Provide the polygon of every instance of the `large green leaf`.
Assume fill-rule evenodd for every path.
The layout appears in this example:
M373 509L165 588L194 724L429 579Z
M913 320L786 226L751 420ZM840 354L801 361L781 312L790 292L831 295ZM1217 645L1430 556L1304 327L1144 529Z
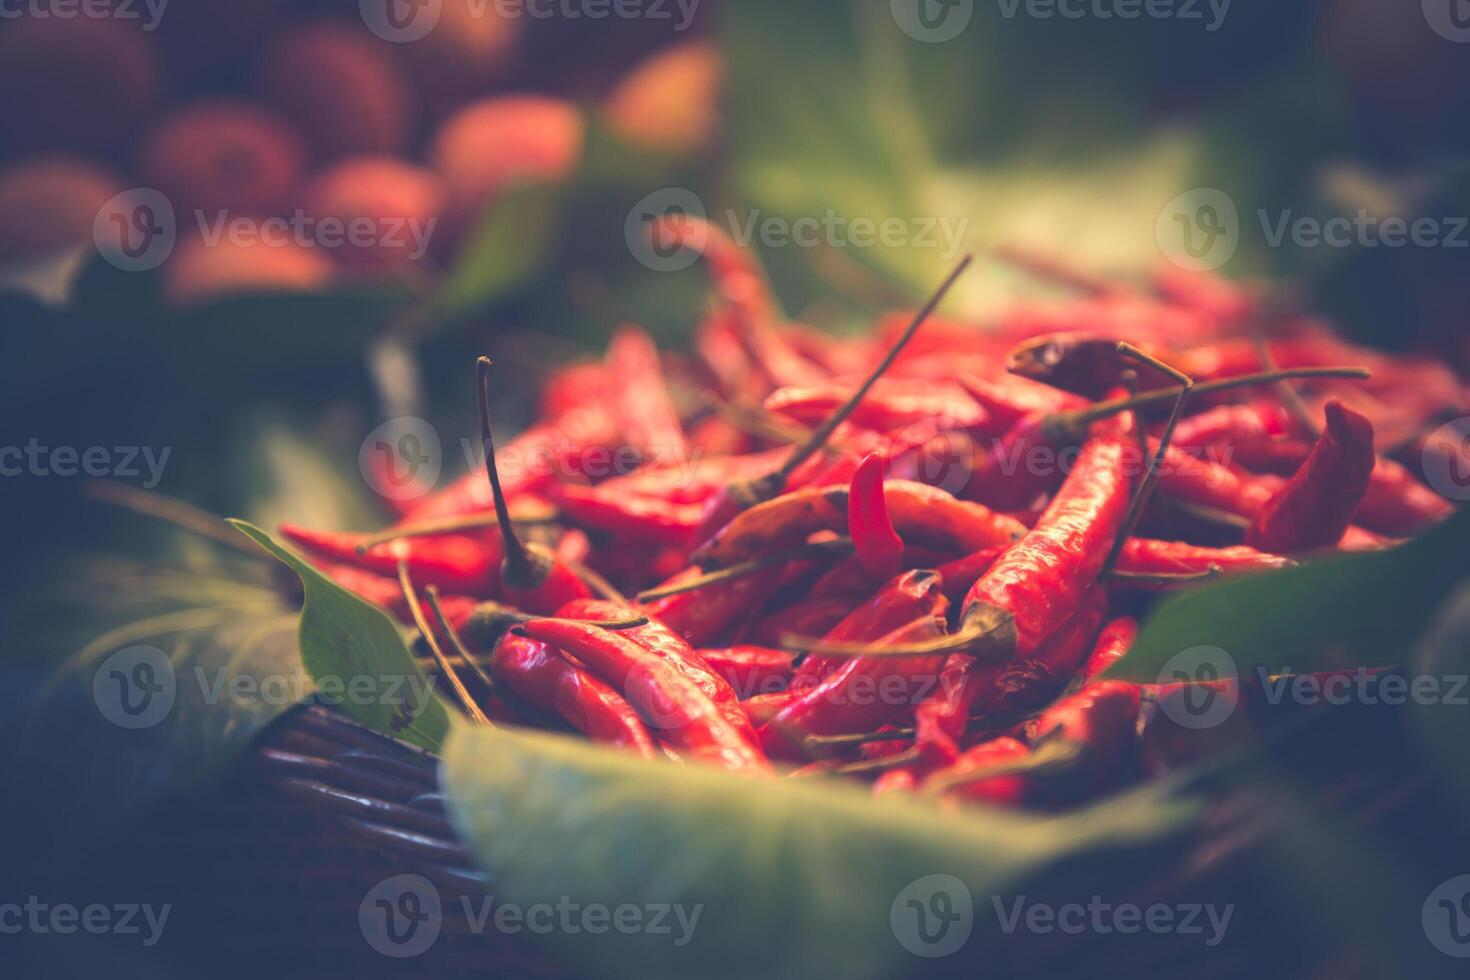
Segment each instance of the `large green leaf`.
M1270 674L1313 672L1345 668L1394 666L1404 664L1438 604L1467 573L1466 555L1470 553L1470 510L1464 510L1420 538L1388 550L1352 554L1312 561L1291 569L1226 581L1172 598L1155 609L1129 653L1108 672L1111 677L1142 682L1155 682L1166 664L1183 651L1202 646L1219 648L1228 654L1241 674L1263 670Z
M1067 895L1085 902L1105 874L1148 864L1127 864L1185 827L1196 813L1194 805L1151 788L1073 815L1049 818L970 808L957 816L908 800L877 799L842 781L773 780L755 783L712 768L648 761L572 738L455 724L444 756L440 774L456 829L494 879L494 896L501 904L572 906L571 927L556 925L542 939L551 951L594 975L616 977L893 977L936 965L905 948L915 944L910 896L929 908L941 874L973 901L973 935L942 966L974 976L1002 974L1021 937L999 935L993 897ZM664 921L673 931L578 928L582 909L666 904L682 909L688 931L672 913Z
M331 581L305 560L250 523L233 519L230 523L296 573L306 593L300 619L299 642L302 663L318 688L318 697L340 708L344 713L368 727L433 751L441 750L448 731L449 714L429 680L408 651L399 628L385 612Z

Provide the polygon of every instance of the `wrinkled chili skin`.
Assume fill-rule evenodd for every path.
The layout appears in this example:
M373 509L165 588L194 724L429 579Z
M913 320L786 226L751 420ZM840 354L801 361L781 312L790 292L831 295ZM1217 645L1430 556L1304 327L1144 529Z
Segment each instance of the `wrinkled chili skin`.
M1093 647L1078 674L1083 685L1090 683L1114 664L1121 660L1132 646L1138 634L1138 622L1130 617L1119 617L1108 622L1099 634Z
M1373 448L1373 423L1335 401L1325 407L1326 424L1322 435L1305 463L1257 513L1246 535L1246 543L1261 550L1290 554L1331 547L1343 537L1365 495L1376 460Z
M647 727L623 697L605 683L573 665L547 644L506 633L498 643L491 658L490 667L493 676L533 706L559 716L591 739L627 748L646 758L653 758L660 754Z
M740 698L727 680L700 657L687 641L671 628L651 617L644 625L619 631L623 635L632 639L673 665L705 693L737 731L751 742L755 742L755 731L749 725L746 713L740 706ZM558 610L558 617L574 619L615 619L629 614L629 608L617 602L587 598L569 603Z
M803 739L807 736L869 731L906 716L925 689L933 685L944 658L941 654L908 658L852 658L836 667L807 692L796 691L797 697L760 728L759 735L763 749L774 758L797 759L804 756ZM942 615L923 617L883 635L879 642L902 643L918 641L942 635L946 624Z
M1131 486L1129 456L1137 450L1115 427L1101 428L1085 443L1074 467L1036 526L1008 548L972 587L965 598L963 615L968 622L981 610L1002 610L1014 626L1014 650L1023 656L1036 649L1046 636L1071 614L1100 572L1128 509Z
M659 738L692 757L738 772L768 774L771 769L757 746L733 726L710 697L677 666L632 639L612 631L559 619L536 619L519 625L511 632L544 642L571 656L612 687L620 691Z
M632 536L659 544L686 546L692 541L704 508L702 504L670 502L651 497L633 496L616 489L578 484L564 484L557 489L553 497L567 520L576 525L614 534Z

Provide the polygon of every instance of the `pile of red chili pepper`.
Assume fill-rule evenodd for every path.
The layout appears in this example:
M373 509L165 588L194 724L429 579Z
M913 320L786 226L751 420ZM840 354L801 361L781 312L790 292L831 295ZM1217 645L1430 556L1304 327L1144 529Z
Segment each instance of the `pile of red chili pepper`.
M1170 267L1137 284L1101 280L1026 254L1007 256L1059 290L983 325L933 314L967 258L917 313L885 316L869 336L840 339L783 318L753 260L712 228L686 218L664 221L659 234L701 238L714 296L687 354L661 354L641 328L619 327L602 361L564 366L548 380L536 424L497 446L487 405L496 370L484 357L477 366L487 467L407 506L396 525L372 535L283 528L284 534L339 583L413 625L467 713L480 722L566 728L641 755L710 764L758 776L832 774L872 781L874 790L1040 807L1104 792L1136 771L1140 711L1158 690L1099 677L1130 649L1138 615L1161 592L1279 568L1342 550L1387 548L1446 517L1452 508L1401 460L1421 460L1427 433L1468 403L1459 378L1437 362L1354 346L1316 319L1252 288Z

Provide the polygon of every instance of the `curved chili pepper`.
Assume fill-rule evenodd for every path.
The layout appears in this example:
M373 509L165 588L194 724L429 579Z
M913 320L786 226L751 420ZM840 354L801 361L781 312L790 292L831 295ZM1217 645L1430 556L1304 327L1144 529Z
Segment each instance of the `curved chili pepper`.
M758 729L765 724L796 698L795 693L790 691L781 691L765 694L758 694L748 698L741 702L751 724Z
M1333 400L1325 407L1326 427L1308 459L1256 515L1246 535L1246 543L1267 551L1294 553L1332 546L1344 536L1365 494L1375 462L1372 423Z
M668 626L696 647L707 646L716 642L739 621L754 614L770 597L778 583L772 576L751 575L725 581L697 591L683 592L641 604L640 610ZM697 568L689 568L667 580L666 585L678 585L683 580L699 578L702 572Z
M743 701L758 695L776 693L784 689L792 673L794 656L790 651L761 646L744 644L721 648L702 648L694 651L710 668L724 677Z
M1049 493L1063 478L1051 430L1056 413L1033 412L1023 417L993 443L989 452L981 455L960 497L1002 510L1018 510L1026 507L1043 494Z
M676 667L705 693L737 731L751 742L755 742L755 733L734 689L724 677L701 658L685 640L665 624L650 618L645 624L620 631L625 636L634 640ZM582 599L566 604L558 613L560 617L582 619L613 619L630 611L626 605L601 599Z
M628 636L559 619L531 620L514 628L511 633L545 642L576 658L596 675L621 692L652 730L670 744L696 758L736 771L764 774L771 771L759 748L732 725L703 689L675 665Z
M1124 372L1131 369L1131 362L1119 353L1117 337L1102 336L1091 332L1046 333L1025 341L1010 353L1005 366L1010 373L1091 398L1099 398L1122 383Z
M900 627L920 619L941 616L949 604L942 593L940 577L931 570L915 570L901 574L881 588L866 602L849 612L823 635L822 642L851 643L876 641ZM842 662L841 658L807 656L792 674L791 688L804 692L823 679Z
M1062 747L1062 756L1070 750L1081 754L1074 762L1068 761L1065 781L1047 780L1048 795L1057 799L1069 798L1080 792L1093 792L1117 779L1120 767L1136 743L1136 727L1139 714L1141 690L1138 685L1117 681L1099 681L1058 702L1026 726L1028 737L1038 752L1043 745Z
M1380 455L1370 476L1367 489L1354 519L1370 530L1392 535L1404 535L1419 531L1428 525L1444 520L1454 513L1454 506L1422 483L1402 464Z
M1296 563L1289 558L1260 551L1250 546L1210 547L1181 542L1131 537L1122 546L1115 568L1120 571L1138 574L1180 574L1203 573L1215 568L1224 573L1246 573L1290 567Z
M981 774L1022 762L1031 756L1032 749L1015 738L1003 736L969 748L948 767L932 773L919 788L923 790L942 785L950 786L949 794L958 798L1005 806L1020 805L1028 800L1029 784L1025 775L1018 773L985 777Z
M895 530L889 514L884 492L884 469L886 461L882 454L874 453L864 458L854 474L850 485L847 506L849 531L858 563L873 578L882 580L897 574L903 558L904 542Z
M927 381L879 379L848 417L853 424L871 429L886 430L901 428L925 420L940 419L953 428L980 428L988 422L987 412L958 385ZM817 386L779 389L766 398L764 405L766 410L808 425L820 423L851 398L855 385L828 383Z
M535 613L551 613L574 599L589 597L591 593L585 583L549 549L534 543L524 543L519 540L511 523L507 500L500 481L491 425L489 403L489 370L492 364L490 358L482 356L476 362L479 411L486 470L496 514L504 557L498 570L500 582L508 599L515 605Z
M909 715L922 695L936 683L943 655L898 659L854 658L835 668L811 689L801 693L758 731L763 748L772 757L794 759L805 755L803 739L809 735L826 735L869 730ZM902 643L920 641L943 634L946 624L942 614L922 617L883 636L878 642Z
M1078 674L1082 686L1089 684L1114 664L1123 658L1132 646L1138 634L1138 622L1130 617L1120 617L1107 623L1099 634L1093 647Z
M693 561L706 569L716 569L750 559L777 546L821 531L848 532L848 487L842 486L797 490L743 511L710 541L695 552ZM942 489L908 481L887 481L883 489L894 529L908 543L962 553L1016 540L1025 530L1021 522L976 503L958 500Z
M414 620L399 582L357 566L311 556L311 564L336 583L365 600L389 611L402 623L413 624ZM457 595L441 595L437 599L449 625L458 632L469 620L479 600L473 597ZM430 622L435 621L421 604L421 611Z
M661 545L686 546L691 542L704 508L700 503L673 503L650 497L631 496L619 488L568 483L558 486L553 498L564 516L576 525Z
M495 599L501 595L497 574L501 558L500 549L493 538L454 534L425 538L401 538L371 546L359 553L359 547L372 539L372 535L347 532L317 531L282 523L280 530L283 536L311 553L341 564L355 566L383 576L396 576L398 561L406 562L415 581L425 585L434 585L448 592Z
M771 646L779 645L787 635L819 636L825 634L844 619L852 611L852 599L843 595L830 595L802 599L789 606L763 615L752 624L748 634L750 642Z
M1086 399L1073 393L1017 375L1007 375L992 380L972 375L961 375L958 381L968 394L986 410L992 427L1005 431L1030 415L1051 415L1084 407L1088 403Z
M975 583L994 563L1005 550L1007 546L997 545L984 548L960 558L935 566L936 571L943 579L945 596L956 602L961 601Z
M1251 477L1214 462L1200 458L1170 446L1165 452L1158 471L1158 488L1163 494L1194 504L1245 517L1252 517L1264 507L1275 491L1272 481L1264 476ZM1151 452L1157 452L1158 441L1151 438L1149 442Z
M650 731L625 699L605 683L571 664L548 644L506 633L496 646L490 661L490 669L495 679L533 706L556 715L590 738L629 749L646 758L654 758L659 754Z
M615 404L624 439L646 459L686 460L690 454L689 442L668 392L657 348L646 332L635 326L625 325L613 334L606 352L608 373L616 386Z

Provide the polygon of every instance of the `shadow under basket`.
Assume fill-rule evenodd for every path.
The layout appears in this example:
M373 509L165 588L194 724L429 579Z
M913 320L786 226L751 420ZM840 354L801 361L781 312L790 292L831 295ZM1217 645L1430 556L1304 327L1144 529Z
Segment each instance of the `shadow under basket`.
M574 976L521 935L503 935L477 913L494 890L493 879L475 867L447 820L434 756L363 728L331 709L312 704L292 710L269 727L225 785L202 800L173 801L150 822L138 859L147 867L167 866L183 939L172 951L195 969L206 954L213 974L327 977L430 976L443 980L461 977L561 978ZM1197 978L1247 975L1338 978L1368 975L1348 936L1311 937L1300 926L1300 896L1281 886L1280 851L1268 845L1280 818L1265 793L1221 793L1192 839L1167 862L1134 869L1113 893L1145 907L1153 903L1235 903L1227 941L1209 949L1195 936L1104 936L1092 934L1006 937L979 960L1007 977L1138 976L1144 969ZM1309 788L1357 831L1390 835L1438 833L1423 821L1437 807L1426 778L1393 750L1397 722L1388 720L1389 734L1374 733L1384 758L1358 756L1355 765L1330 729L1304 740L1340 758ZM444 910L440 932L430 947L401 958L376 947L360 916L372 916L373 888L396 875L418 875L431 882ZM949 975L959 961L938 962L914 958L913 976ZM976 915L989 915L989 897L976 897Z

